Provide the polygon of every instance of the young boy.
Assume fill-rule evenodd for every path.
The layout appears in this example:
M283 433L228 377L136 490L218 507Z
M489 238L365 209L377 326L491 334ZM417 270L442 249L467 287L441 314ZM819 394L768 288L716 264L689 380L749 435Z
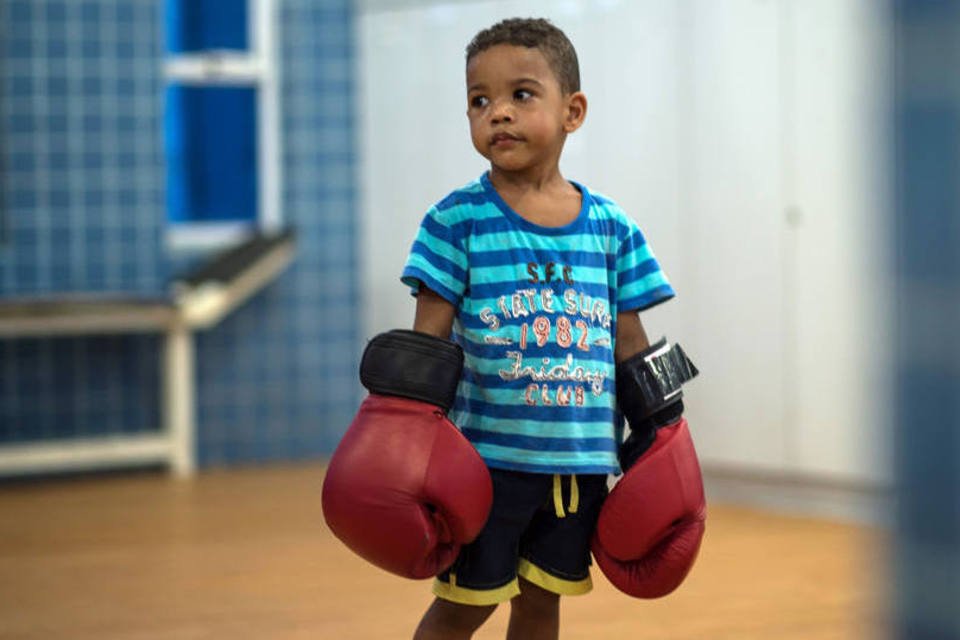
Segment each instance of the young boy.
M619 473L617 451L622 435L617 415L614 376L616 363L650 347L637 313L675 295L636 224L614 202L562 177L558 164L566 138L583 124L587 109L574 48L562 31L543 19L509 19L478 33L466 49L467 112L474 148L490 162L489 172L432 206L423 221L401 279L418 295L414 330L458 342L464 349L466 363L450 418L477 449L491 472L494 505L482 533L434 583L435 599L419 625L414 638L470 638L501 602L511 602L508 638L558 638L560 596L590 591L590 541L606 490L606 475Z

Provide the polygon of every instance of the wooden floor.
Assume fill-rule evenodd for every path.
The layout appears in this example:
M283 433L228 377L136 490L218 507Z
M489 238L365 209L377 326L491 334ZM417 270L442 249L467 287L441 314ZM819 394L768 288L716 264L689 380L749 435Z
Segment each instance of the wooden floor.
M408 581L383 573L351 555L325 528L320 509L321 467L308 466L207 473L192 481L178 481L159 474L0 484L0 639L18 639L299 639L408 638L431 598L428 582ZM688 581L674 595L659 601L637 601L617 593L595 570L593 594L563 600L561 637L571 639L847 640L881 638L882 543L877 532L846 525L766 514L712 504L700 559ZM503 606L476 638L502 638L507 620Z

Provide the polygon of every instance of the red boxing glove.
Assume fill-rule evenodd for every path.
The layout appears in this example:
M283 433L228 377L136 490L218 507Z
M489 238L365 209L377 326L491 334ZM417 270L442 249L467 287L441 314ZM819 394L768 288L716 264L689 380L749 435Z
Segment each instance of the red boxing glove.
M686 420L682 418L674 424L658 429L654 443L635 463L613 489L602 506L592 543L592 552L601 570L614 586L628 595L641 598L655 598L664 596L676 589L688 574L696 558L705 528L706 506L700 469Z
M653 598L665 596L677 588L689 572L696 558L704 532L706 509L701 472L686 420L682 418L682 384L697 375L697 369L678 345L670 345L664 339L617 366L617 401L631 428L631 433L620 450L620 462L626 473L603 503L592 542L592 551L603 573L618 589L634 597Z
M333 455L324 480L322 495L323 514L331 531L353 551L376 566L404 577L420 579L434 576L449 567L457 557L461 545L473 540L486 522L492 500L492 484L485 463L459 430L444 415L452 404L462 368L462 351L454 343L424 334L398 330L375 337L366 348L361 366L361 379L370 392Z

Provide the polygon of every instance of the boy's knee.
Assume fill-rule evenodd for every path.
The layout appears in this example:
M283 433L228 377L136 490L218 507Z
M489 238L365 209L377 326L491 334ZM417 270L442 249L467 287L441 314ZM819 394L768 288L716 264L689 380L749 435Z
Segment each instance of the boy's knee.
M483 624L496 609L496 605L482 606L467 605L455 603L437 598L430 607L422 619L413 640L427 640L433 638L468 638Z

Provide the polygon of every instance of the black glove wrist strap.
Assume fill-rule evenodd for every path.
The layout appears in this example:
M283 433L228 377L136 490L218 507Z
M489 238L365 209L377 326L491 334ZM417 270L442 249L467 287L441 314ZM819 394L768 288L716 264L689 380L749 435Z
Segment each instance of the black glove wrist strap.
M450 341L423 333L407 330L393 330L376 336L367 344L363 354L360 367L360 378L363 385L372 393L403 397L430 403L448 411L453 405L462 370L464 357L460 346Z
M637 354L618 364L616 372L617 402L627 420L636 424L682 398L682 385L697 375L698 371L678 344L668 344L664 337L658 342Z

